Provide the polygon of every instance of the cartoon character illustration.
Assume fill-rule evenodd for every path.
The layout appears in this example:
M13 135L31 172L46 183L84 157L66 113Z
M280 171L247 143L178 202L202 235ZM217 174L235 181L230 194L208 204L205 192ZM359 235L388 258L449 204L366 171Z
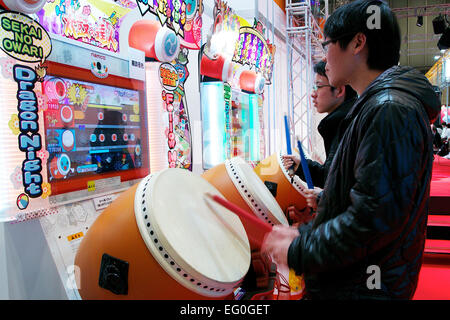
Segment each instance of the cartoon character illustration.
M92 62L91 65L91 71L96 77L101 78L105 78L109 75L108 71L108 67L103 63L103 64L99 61L95 62Z
M50 176L50 181L53 179L62 179L66 178L69 173L74 171L74 170L71 166L71 161L68 155L64 153L63 153L56 156L51 160L49 168L50 173L51 177Z
M177 60L177 62L183 65L186 65L188 62L188 58L189 50L186 48L182 48L179 53Z
M81 6L80 4L80 0L71 0L71 6L74 11L78 10Z
M167 0L163 0L158 2L158 11L162 14L164 14L166 10L167 6Z
M186 0L186 15L189 20L193 18L196 12L197 8L197 0Z
M114 27L117 23L119 18L116 11L113 11L110 16L106 19L109 20Z
M181 6L181 25L185 25L186 23L186 4L184 1Z
M239 37L238 41L236 43L235 51L233 61L238 61L240 57L242 49L243 49L244 40L244 36L241 34Z
M35 67L35 71L37 75L37 77L39 82L43 82L46 75L47 67L40 63Z
M65 0L60 0L60 4L58 5L56 5L55 10L56 16L60 16L61 24L63 21L63 15L67 14L66 13L66 5Z
M263 25L259 20L258 22L255 18L254 23L254 29L256 29L262 36L265 33L265 29Z
M250 65L253 66L255 65L256 55L256 37L251 37L249 58Z
M181 5L180 0L173 0L173 5L174 9L172 13L173 21L174 23L179 24L181 19L180 11Z

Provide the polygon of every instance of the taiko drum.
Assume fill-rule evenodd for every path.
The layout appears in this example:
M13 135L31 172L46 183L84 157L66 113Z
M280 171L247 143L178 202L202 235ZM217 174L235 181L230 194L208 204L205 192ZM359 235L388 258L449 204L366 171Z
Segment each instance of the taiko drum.
M235 214L205 197L205 193L222 196L219 191L204 179L186 170L178 169L166 169L150 175L118 197L97 219L87 233L80 246L75 259L75 271L78 290L83 299L210 299L225 299L233 297L233 290L240 285L250 266L250 246L242 223Z
M289 175L288 170L284 167L280 153L275 153L263 160L255 167L254 171L261 180L271 191L277 202L285 214L287 209L289 206L295 206L299 211L304 210L307 206L305 195L302 190L307 189L306 183L302 181L296 174L292 179Z
M212 168L203 173L202 177L216 187L224 196L229 201L273 226L279 224L288 225L288 222L282 210L268 189L262 182L250 166L242 158L237 157L227 160L223 163ZM260 241L250 241L252 250L259 249ZM243 221L244 226L247 231L256 226L250 225ZM265 235L261 233L260 240Z

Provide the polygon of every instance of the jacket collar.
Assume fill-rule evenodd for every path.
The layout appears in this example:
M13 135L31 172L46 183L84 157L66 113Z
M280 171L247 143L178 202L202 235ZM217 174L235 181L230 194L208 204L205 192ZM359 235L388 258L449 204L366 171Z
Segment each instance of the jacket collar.
M364 104L365 101L378 92L387 89L395 89L406 92L417 98L422 104L426 111L431 122L436 118L440 111L440 102L436 93L426 77L412 67L394 66L386 70L375 79L365 90L355 103L353 107L348 114L346 118L353 118L358 113Z

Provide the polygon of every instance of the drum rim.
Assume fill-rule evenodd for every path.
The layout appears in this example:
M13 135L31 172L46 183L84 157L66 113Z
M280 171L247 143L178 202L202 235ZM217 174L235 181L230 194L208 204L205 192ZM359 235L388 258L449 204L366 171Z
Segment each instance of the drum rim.
M215 280L201 274L189 266L177 255L172 255L165 249L170 247L170 244L165 248L161 242L165 242L161 236L161 230L158 230L157 224L152 220L151 207L145 205L144 201L150 201L145 195L151 193L157 177L166 170L177 170L175 169L167 169L151 174L143 179L139 184L135 194L134 205L135 216L139 231L144 242L153 257L164 270L175 280L180 284L192 291L201 295L211 297L222 297L230 294L243 280L245 275L239 280L228 283ZM176 261L178 257L182 261Z
M288 172L284 166L282 162L282 156L281 152L277 152L275 155L277 159L278 164L285 177L288 181L302 196L306 197L306 194L302 190L307 189L307 185L296 175L295 174L293 180L291 183L291 178Z
M242 183L244 175L242 171L239 167L240 164L249 165L241 157L235 157L225 161L225 166L228 174L238 192L257 217L273 226L277 224L282 224L287 225L289 224L281 208L276 200L270 192L269 190L267 194L273 197L273 203L276 204L279 209L280 215L279 213L280 218L276 217L268 208L251 186L251 184L248 186ZM255 173L258 178L257 183L259 182L263 183ZM255 172L252 169L251 172Z

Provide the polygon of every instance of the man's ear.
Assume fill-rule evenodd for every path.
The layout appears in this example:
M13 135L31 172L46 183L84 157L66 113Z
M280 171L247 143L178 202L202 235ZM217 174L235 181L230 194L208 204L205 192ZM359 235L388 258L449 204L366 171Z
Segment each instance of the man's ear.
M361 32L360 32L356 34L352 41L352 42L353 47L352 47L354 55L361 53L361 52L364 48L367 42L367 38L365 34Z
M338 99L342 97L345 97L345 86L340 86L335 89L336 94L336 98L338 98Z

